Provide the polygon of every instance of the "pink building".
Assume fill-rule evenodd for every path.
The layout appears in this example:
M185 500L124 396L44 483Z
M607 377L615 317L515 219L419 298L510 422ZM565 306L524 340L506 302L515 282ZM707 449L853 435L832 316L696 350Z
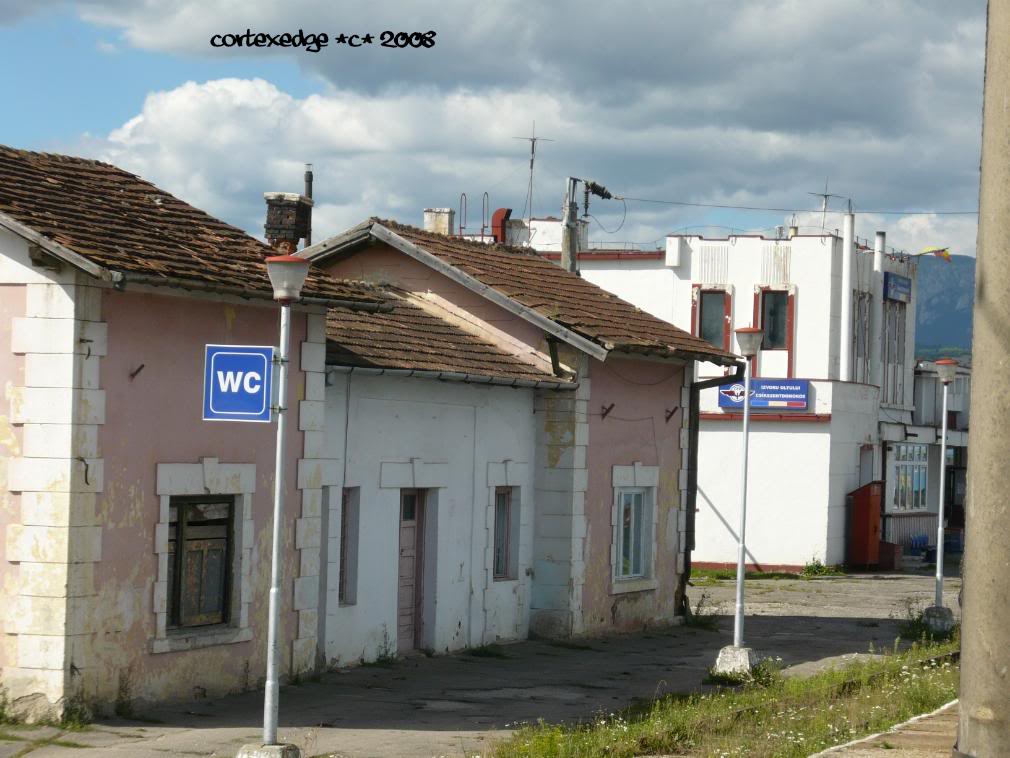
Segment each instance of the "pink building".
M672 620L681 599L687 523L684 502L688 404L682 376L700 359L728 366L734 359L525 250L482 245L374 219L305 251L317 264L293 318L291 396L279 402L292 414L284 529L282 644L285 673L294 674L416 649L442 652L540 633L569 636ZM107 710L117 702L179 700L258 687L264 667L274 426L201 421L204 344L272 344L278 316L263 263L271 248L120 169L93 161L0 148L0 371L11 406L0 431L0 604L5 610L0 638L0 682L16 708L35 718L61 712L72 701ZM272 195L303 209L305 198Z

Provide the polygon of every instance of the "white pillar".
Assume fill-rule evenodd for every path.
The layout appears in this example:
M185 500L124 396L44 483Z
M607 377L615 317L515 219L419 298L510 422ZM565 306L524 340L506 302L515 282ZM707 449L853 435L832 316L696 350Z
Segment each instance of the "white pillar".
M886 233L878 230L875 237L872 280L873 284L872 290L870 319L869 364L870 373L868 382L879 387L883 386L882 363L883 301L883 276L884 254L886 243Z
M843 229L840 312L839 379L842 381L851 381L852 333L852 274L854 231L854 214L848 213L844 216Z

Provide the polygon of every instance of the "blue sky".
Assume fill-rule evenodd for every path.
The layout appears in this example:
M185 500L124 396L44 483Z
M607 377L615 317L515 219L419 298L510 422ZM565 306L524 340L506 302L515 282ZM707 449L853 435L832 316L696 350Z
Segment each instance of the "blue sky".
M807 194L825 184L861 209L974 209L977 199L985 4L982 0L957 3L859 0L752 0L746 3L635 0L592 7L570 0L546 4L509 0L481 4L454 0L427 7L405 0L287 0L78 0L0 0L0 80L12 115L0 121L0 142L18 147L86 155L114 163L257 235L262 223L262 191L300 189L302 164L313 162L317 177L316 231L334 234L372 214L418 223L425 206L458 206L461 191L469 195L469 229L479 225L481 194L488 190L493 206L524 207L528 148L518 137L536 131L556 141L540 145L534 209L538 215L557 214L566 175L589 177L628 197L799 209L797 224L820 226L819 200ZM728 229L696 229L705 223L758 232L791 222L789 213L722 210L629 203L627 217L614 201L592 208L611 235L594 225L591 240L614 245L650 244L685 226L715 237ZM211 49L211 34L250 29L274 33L301 29L308 31L436 30L438 43L430 50L351 49L333 45L319 53ZM895 245L915 252L926 245L950 245L958 253L974 254L975 218L950 216L883 217L860 212L856 231L864 237L884 228ZM832 200L827 227L838 227L844 201ZM563 26L578 44L559 44L557 30Z
M142 109L145 98L150 91L171 89L184 82L233 77L264 77L298 98L325 89L325 84L316 76L303 76L295 59L253 60L211 55L201 56L137 49L122 41L120 31L83 22L72 10L62 9L31 17L10 26L0 26L0 49L7 61L24 61L28 65L0 66L0 86L10 101L17 104L17 117L5 118L0 136L6 145L42 151L62 151L77 144L82 134L103 135L122 125Z

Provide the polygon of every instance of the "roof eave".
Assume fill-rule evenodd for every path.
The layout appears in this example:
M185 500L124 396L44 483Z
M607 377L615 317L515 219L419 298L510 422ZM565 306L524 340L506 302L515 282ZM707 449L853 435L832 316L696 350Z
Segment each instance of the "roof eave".
M52 255L59 260L98 279L109 281L118 281L117 273L91 261L79 254L42 234L5 213L0 212L0 227L5 228L29 242L36 245Z
M609 352L609 348L598 344L574 332L452 266L375 221L369 221L303 250L298 254L320 263L335 254L360 245L371 237L386 243L468 289L596 359L604 362Z

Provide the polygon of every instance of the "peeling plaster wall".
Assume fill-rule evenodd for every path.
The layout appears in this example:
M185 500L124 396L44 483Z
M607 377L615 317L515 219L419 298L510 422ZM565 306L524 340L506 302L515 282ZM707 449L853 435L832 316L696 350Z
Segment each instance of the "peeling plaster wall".
M439 653L506 639L523 639L527 632L533 523L532 459L534 454L532 390L482 386L411 378L379 377L333 373L327 391L325 450L328 458L344 459L347 433L346 470L342 474L343 487L356 488L359 513L356 603L338 604L341 508L338 486L329 499L325 616L325 656L327 664L348 665L396 651L400 488L415 486L429 488L427 522L432 530L425 554L425 623L422 646ZM515 580L493 581L491 566L494 484L518 487L520 514L517 572Z
M0 284L0 384L4 391L4 401L0 415L0 609L11 609L14 605L14 599L18 593L18 576L17 565L10 562L5 538L9 525L21 523L21 493L8 491L7 483L7 470L9 460L20 455L23 435L21 426L12 424L10 414L7 408L15 389L24 385L24 356L15 354L11 350L12 318L24 316L25 310L26 286L19 284ZM16 664L16 636L9 634L0 634L0 670Z
M588 483L585 498L586 539L582 608L585 633L634 629L656 620L673 621L681 546L679 538L681 447L681 394L684 366L611 355L605 362L590 360L591 392L588 404L589 442L587 457ZM632 466L635 462L660 469L654 498L655 520L652 577L656 583L655 589L615 593L612 560L614 493L613 466ZM677 410L667 422L666 415L669 410ZM614 405L604 418L603 409Z
M103 310L108 326L108 356L103 359L102 382L108 397L106 422L99 437L105 464L105 487L96 500L104 550L93 579L99 592L89 613L91 640L87 690L102 703L110 703L119 693L138 700L173 700L205 697L258 686L264 671L275 436L276 425L201 421L203 350L206 343L268 345L277 343L279 319L276 306L231 304L204 299L106 290ZM176 652L152 653L158 626L153 601L159 569L154 539L160 508L156 482L157 464L199 464L202 458L217 458L221 464L255 464L255 482L251 505L250 606L248 610L251 640ZM293 585L299 575L295 522L300 512L301 496L297 487L297 460L303 456L303 434L299 429L298 401L304 397L305 377L300 369L302 341L306 338L306 315L296 312L292 318L286 484L281 630L282 671L289 672L291 648L286 643L296 637L298 616L292 611Z

